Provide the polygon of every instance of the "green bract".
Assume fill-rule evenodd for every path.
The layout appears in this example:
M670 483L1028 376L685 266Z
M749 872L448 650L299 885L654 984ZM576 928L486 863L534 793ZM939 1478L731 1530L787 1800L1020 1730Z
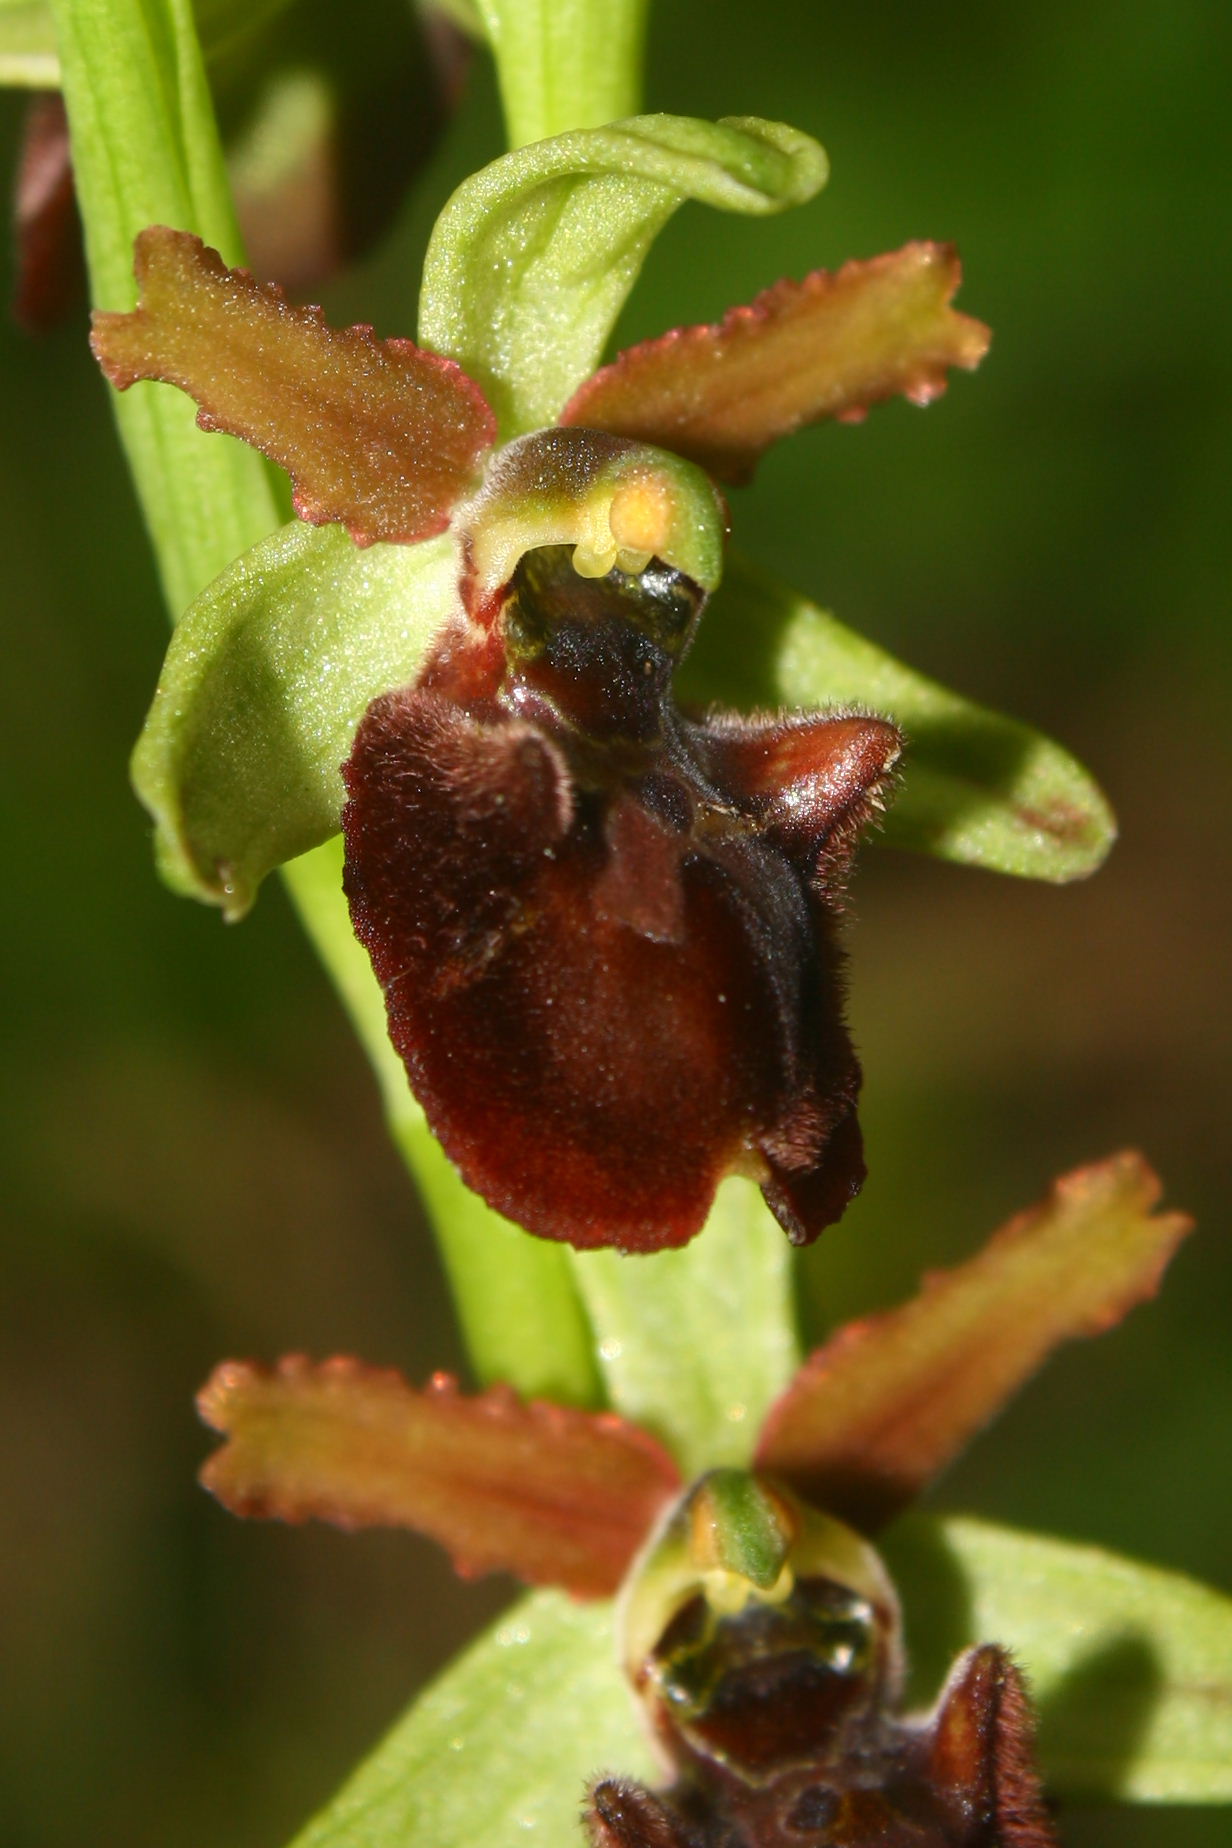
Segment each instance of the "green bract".
M239 255L239 239L189 0L157 0L157 4L112 4L110 0L52 0L65 95L72 130L74 175L84 224L93 300L103 308L128 308L134 299L133 238L145 225L162 222L190 226L234 261ZM191 405L172 394L144 388L118 402L117 415L155 547L167 601L175 617L229 562L280 523L280 514L268 467L258 455L235 444L224 454L203 456Z
M457 605L456 544L447 535L412 547L380 545L360 550L337 525L316 529L295 521L245 553L191 605L172 640L155 700L132 760L134 786L155 819L160 869L172 886L220 904L231 919L244 915L265 873L336 833L344 795L339 769L367 705L378 694L412 679L434 633Z
M592 127L628 115L636 108L647 0L473 0L495 55L511 145L515 147L571 129Z

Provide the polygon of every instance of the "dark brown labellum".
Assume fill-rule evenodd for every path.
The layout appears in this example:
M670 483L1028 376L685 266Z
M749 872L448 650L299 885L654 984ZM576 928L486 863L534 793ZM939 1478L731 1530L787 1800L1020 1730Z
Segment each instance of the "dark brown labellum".
M959 1659L932 1716L915 1723L894 1717L878 1629L866 1603L832 1580L801 1581L786 1601L776 1606L752 1601L739 1613L717 1617L699 1595L673 1620L656 1651L659 1695L652 1709L657 1733L678 1777L659 1794L622 1780L600 1779L591 1792L585 1817L592 1848L887 1848L1057 1848L1033 1763L1031 1719L1020 1676L1006 1653L994 1645L972 1649Z
M687 719L675 706L670 682L704 602L696 584L655 558L640 572L581 578L565 545L525 553L505 593L445 634L416 685L375 700L361 725L346 773L347 888L355 924L386 994L391 1035L432 1126L465 1179L497 1209L533 1232L577 1244L647 1251L686 1242L703 1224L718 1180L733 1170L754 1175L790 1237L805 1243L841 1214L864 1176L856 1107L860 1072L843 1020L835 912L849 858L901 747L893 724L861 715Z

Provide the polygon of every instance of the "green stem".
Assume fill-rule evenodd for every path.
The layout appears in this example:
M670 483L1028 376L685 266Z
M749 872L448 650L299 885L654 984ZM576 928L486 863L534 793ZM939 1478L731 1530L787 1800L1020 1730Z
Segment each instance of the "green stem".
M511 148L577 129L590 128L638 113L647 0L478 0L496 63Z
M234 263L243 259L226 172L188 0L54 0L79 197L85 222L93 298L101 306L125 309L133 304L132 244L139 230L157 221L194 231ZM289 883L302 921L353 1016L386 1096L394 1140L430 1206L476 1371L484 1379L503 1378L522 1391L590 1405L602 1399L589 1328L564 1250L536 1242L492 1214L460 1182L425 1128L387 1041L378 991L350 931L341 892L340 860L336 843L289 869ZM160 385L141 384L116 400L117 415L174 620L226 564L281 523L270 474L258 454L229 439L199 431L189 399Z
M189 0L52 0L61 58L63 90L72 132L74 175L84 225L93 301L104 308L128 309L135 300L132 240L147 224L164 223L195 231L234 264L242 253ZM261 456L227 439L201 436L188 398L146 383L116 398L116 414L155 551L168 605L175 618L223 567L281 522L270 475Z

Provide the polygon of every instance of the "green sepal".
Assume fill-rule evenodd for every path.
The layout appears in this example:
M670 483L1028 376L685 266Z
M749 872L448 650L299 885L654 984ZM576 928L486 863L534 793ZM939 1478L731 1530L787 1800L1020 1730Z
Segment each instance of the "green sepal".
M908 737L902 777L878 838L892 845L995 871L1058 883L1087 876L1101 864L1115 839L1115 821L1106 800L1088 772L1062 747L1020 722L977 705L909 668L778 580L737 555L729 555L724 579L707 612L694 649L678 676L681 699L751 707L848 706L892 717Z
M491 164L458 187L437 221L426 258L419 321L420 344L450 355L481 385L497 413L503 440L554 422L578 385L596 368L615 321L656 235L682 203L691 198L725 210L762 216L811 199L827 178L826 156L816 141L789 127L755 118L729 118L717 124L666 115L647 115L534 143Z
M0 85L45 90L57 88L61 80L54 22L48 0L0 0Z
M1089 1546L1026 1533L971 1518L930 1519L914 1515L888 1531L883 1548L902 1597L915 1695L930 1700L957 1652L975 1641L1006 1645L1027 1675L1039 1718L1038 1748L1047 1788L1061 1800L1196 1803L1232 1802L1232 1598L1185 1576Z
M254 546L211 583L188 609L172 639L155 699L133 756L133 786L156 821L159 868L173 888L221 906L232 920L245 914L265 873L337 833L344 796L340 768L370 700L413 679L432 636L457 604L456 544L448 534L420 545L355 547L340 527L313 528L296 521Z
M585 1788L598 1772L617 1772L653 1783L656 1776L652 1756L614 1652L611 1603L578 1604L553 1591L524 1597L440 1677L297 1840L294 1848L500 1848L524 1836L539 1848L581 1848L580 1811Z
M686 1478L715 1465L745 1466L750 1462L764 1415L792 1378L799 1361L792 1302L791 1249L751 1180L730 1176L720 1186L704 1233L687 1247L645 1257L609 1251L570 1252L574 1273L592 1328L610 1404L626 1417L645 1426L674 1452Z

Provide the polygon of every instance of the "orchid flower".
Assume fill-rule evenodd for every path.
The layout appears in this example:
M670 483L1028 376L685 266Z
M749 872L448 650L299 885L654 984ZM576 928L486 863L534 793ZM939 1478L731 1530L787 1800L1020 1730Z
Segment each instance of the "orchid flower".
M672 683L722 575L727 506L719 488L747 480L770 443L819 418L851 422L895 394L926 404L987 349L987 329L949 306L960 276L953 250L930 243L777 286L716 324L676 330L592 369L627 277L560 276L589 172L630 189L626 231L646 241L675 201L664 181L751 211L808 198L826 176L821 149L788 127L744 119L715 127L651 116L520 152L465 185L443 215L428 262L422 343L331 327L183 233L155 226L137 239L138 308L95 315L94 349L114 385L162 379L196 398L200 426L241 436L290 473L297 514L336 535L317 544L294 528L213 588L181 627L134 767L172 877L239 916L267 867L344 827L351 918L384 990L390 1035L432 1128L465 1181L505 1217L550 1239L643 1252L685 1243L702 1227L725 1174L751 1175L793 1243L807 1243L841 1214L864 1177L856 1057L843 1021L837 919L856 840L881 807L904 742L899 715L840 698L824 712L681 710ZM548 202L557 215L546 255L525 259L525 239ZM524 269L509 301L489 281L519 245ZM376 625L345 594L368 575L378 580ZM458 252L487 289L480 315L468 298ZM254 573L261 573L262 625L251 629ZM312 582L325 559L339 580Z
M628 1763L612 1759L607 1741L582 1739L564 1766L542 1765L541 1821L555 1842L587 1776L586 1825L594 1848L663 1848L800 1839L887 1848L1046 1848L1055 1841L1043 1787L1083 1788L1073 1760L1038 1766L1024 1668L1054 1682L1101 1621L1114 1633L1137 1621L1140 1602L1198 1598L1216 1656L1232 1634L1228 1600L1091 1551L1020 1537L1023 1547L1054 1548L1049 1597L1036 1596L1038 1631L1012 1616L1005 1632L972 1636L929 1711L902 1713L906 1671L898 1595L871 1541L899 1517L1061 1341L1106 1330L1154 1291L1190 1220L1158 1209L1159 1183L1139 1156L1126 1153L1068 1175L956 1270L930 1276L913 1302L837 1331L800 1369L751 1439L747 1468L712 1468L690 1485L657 1437L614 1415L521 1401L504 1388L471 1398L442 1376L417 1393L395 1372L292 1356L273 1369L228 1361L201 1392L201 1414L228 1439L204 1468L203 1481L234 1512L293 1521L407 1525L441 1540L465 1574L501 1568L586 1601L618 1593L610 1701L618 1717L620 1675L640 1706L659 1769L647 1777L646 1747L627 1735ZM354 1813L391 1839L418 1840L426 1821L405 1763L409 1735L383 1750L321 1823L322 1840ZM1222 1693L1174 1662L1160 1694L1146 1759L1185 1729L1191 1753L1217 1753ZM520 1748L572 1697L566 1686L530 1687L513 1709L492 1690L505 1783L517 1784ZM474 1653L499 1652L516 1619ZM521 1813L492 1790L495 1816ZM448 1676L422 1713L447 1702Z

